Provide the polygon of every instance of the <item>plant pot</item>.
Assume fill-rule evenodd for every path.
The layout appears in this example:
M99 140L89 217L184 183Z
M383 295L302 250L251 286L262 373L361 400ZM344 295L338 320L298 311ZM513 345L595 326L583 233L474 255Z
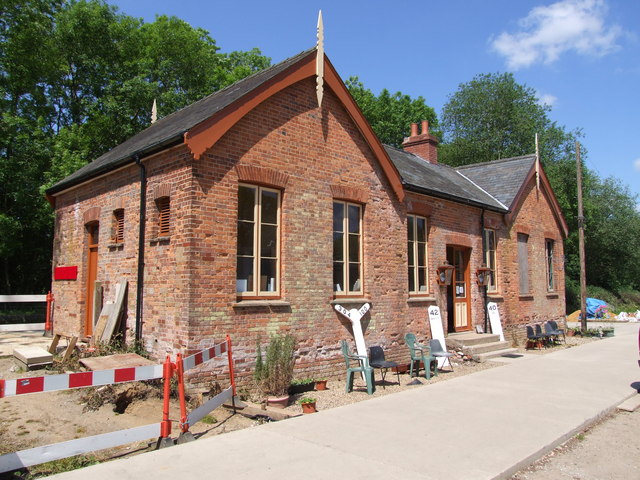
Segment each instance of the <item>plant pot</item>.
M575 331L573 330L569 330L566 332L566 336L573 337L575 335Z
M304 414L313 413L317 412L316 407L316 402L311 402L313 403L303 403L301 404L302 410Z
M327 380L316 380L315 385L315 390L319 391L322 390L326 390L327 386Z
M285 395L283 396L278 397L274 396L271 396L267 398L267 404L271 407L283 409L288 406L289 400L289 395Z
M606 337L613 337L614 335L614 330L603 330L603 336Z

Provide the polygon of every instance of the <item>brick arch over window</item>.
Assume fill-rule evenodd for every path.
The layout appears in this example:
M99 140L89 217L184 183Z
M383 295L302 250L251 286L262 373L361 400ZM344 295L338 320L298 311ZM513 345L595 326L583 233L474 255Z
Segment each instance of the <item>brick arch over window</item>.
M100 207L91 207L83 213L83 221L85 225L90 223L93 222L98 222L100 217L101 210Z
M171 186L172 185L164 183L166 184L159 184L154 186L153 189L153 199L157 201L159 199L165 197L170 197L171 195Z
M239 181L242 182L257 184L283 189L286 187L289 179L289 175L273 169L254 166L243 166L237 165L235 169Z
M446 244L451 245L456 245L464 247L472 248L472 242L470 237L466 235L460 234L447 234L445 237Z
M413 201L406 201L407 211L408 214L414 214L426 217L430 217L433 212L433 207L424 203Z
M337 185L335 184L330 186L332 195L334 199L339 199L362 204L366 204L368 200L368 193L366 190L342 185Z

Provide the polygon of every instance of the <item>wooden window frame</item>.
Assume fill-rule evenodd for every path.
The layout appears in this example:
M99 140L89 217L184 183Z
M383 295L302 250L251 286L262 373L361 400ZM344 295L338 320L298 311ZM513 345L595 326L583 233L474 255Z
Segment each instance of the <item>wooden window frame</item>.
M555 246L555 243L553 239L545 238L545 256L546 272L546 276L547 292L554 292L555 290L554 260L553 258Z
M429 269L428 252L428 219L423 216L412 214L407 214L407 249L408 253L407 264L407 275L409 282L408 286L409 294L413 296L427 295L430 287L428 269ZM419 254L422 249L419 239L417 238L418 232L418 221L424 221L424 257L424 265L419 265ZM423 285L420 285L420 269L424 271ZM411 289L411 281L413 281L414 289ZM413 230L413 236L409 235ZM409 228L411 222L412 230ZM424 290L419 289L424 286ZM413 257L413 262L410 261Z
M497 250L496 229L485 228L483 232L484 260L485 266L490 269L490 279L487 288L487 293L494 293L498 292L497 263ZM490 248L490 243L489 238L490 233L493 237L494 250Z
M253 255L240 255L236 249L236 294L239 299L276 299L281 297L281 228L282 194L281 190L247 183L238 183L239 191L240 187L248 188L254 190L254 198L253 231ZM262 289L261 263L264 258L261 251L261 243L264 227L272 224L262 222L263 213L262 206L262 192L271 192L277 194L276 231L276 244L275 249L276 257L267 257L271 260L275 260L275 285L274 290ZM238 291L239 282L245 279L238 278L239 270L239 258L253 258L252 265L251 285L247 285L245 291ZM237 221L238 229L241 222L250 222L247 220L240 220L239 215L240 209L238 205Z
M529 275L529 235L525 233L519 232L517 235L518 261L519 287L519 292L521 296L527 296L531 295L531 287ZM524 245L522 248L521 244Z
M171 228L171 202L169 196L162 196L155 200L158 212L157 231L157 237L166 237L170 236Z
M335 245L332 257L332 286L335 297L362 296L364 291L364 258L363 241L364 237L363 230L363 217L364 205L347 201L334 199L332 205L332 225L337 203L343 205L342 231L332 230L334 238L336 233L342 233L343 237L342 246L342 262L335 261ZM349 232L349 207L354 207L358 209L359 215L358 230L357 234ZM356 235L358 239L358 262L353 262L349 260L351 251L348 240L350 235ZM350 285L349 268L350 264L355 264L359 265L359 277L356 283L359 283L358 289L352 289ZM336 263L342 263L342 283L338 284L334 281L333 273ZM337 285L344 286L341 290L336 289ZM346 233L347 241L344 240Z

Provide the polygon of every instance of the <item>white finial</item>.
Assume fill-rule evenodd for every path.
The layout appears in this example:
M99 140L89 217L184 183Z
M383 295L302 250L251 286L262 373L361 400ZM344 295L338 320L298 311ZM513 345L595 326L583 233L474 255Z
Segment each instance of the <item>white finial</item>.
M321 106L323 95L324 73L324 36L322 14L321 9L318 16L317 31L317 49L316 68L317 80L316 78L317 85L316 89L317 93L318 106Z
M540 171L539 173L540 165L539 144L538 137L538 133L536 133L535 136L535 144L536 154L535 165L536 183L536 187L538 191L540 187Z
M156 99L154 99L153 102L151 114L151 124L154 124L157 120L157 108Z

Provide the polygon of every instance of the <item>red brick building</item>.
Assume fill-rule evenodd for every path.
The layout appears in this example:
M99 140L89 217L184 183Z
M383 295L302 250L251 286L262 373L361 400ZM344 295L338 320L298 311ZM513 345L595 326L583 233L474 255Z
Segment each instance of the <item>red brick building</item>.
M436 304L442 309L445 332L467 331L485 323L484 290L474 280L476 270L486 261L492 270L489 300L497 301L506 331L533 321L564 318L563 240L568 230L545 176L532 155L454 169L437 163L437 142L424 123L420 135L415 125L402 150L381 145L328 59L324 58L324 97L318 107L315 48L247 78L162 119L50 188L48 193L56 212L53 266L78 266L78 279L53 281L55 331L90 336L98 313L92 297L97 281L104 289L106 299L113 299L116 282L125 279L129 285L124 327L129 338L138 337L154 356L197 350L231 334L240 372L251 373L257 338L273 332L292 332L298 340L297 368L316 376L341 373L344 369L338 341L350 337L350 323L333 309L335 303L351 308L370 302L373 307L363 320L366 343L383 345L389 358L401 360L408 355L402 338L408 330L429 338L427 307ZM453 285L437 285L435 269L446 261L455 267Z

